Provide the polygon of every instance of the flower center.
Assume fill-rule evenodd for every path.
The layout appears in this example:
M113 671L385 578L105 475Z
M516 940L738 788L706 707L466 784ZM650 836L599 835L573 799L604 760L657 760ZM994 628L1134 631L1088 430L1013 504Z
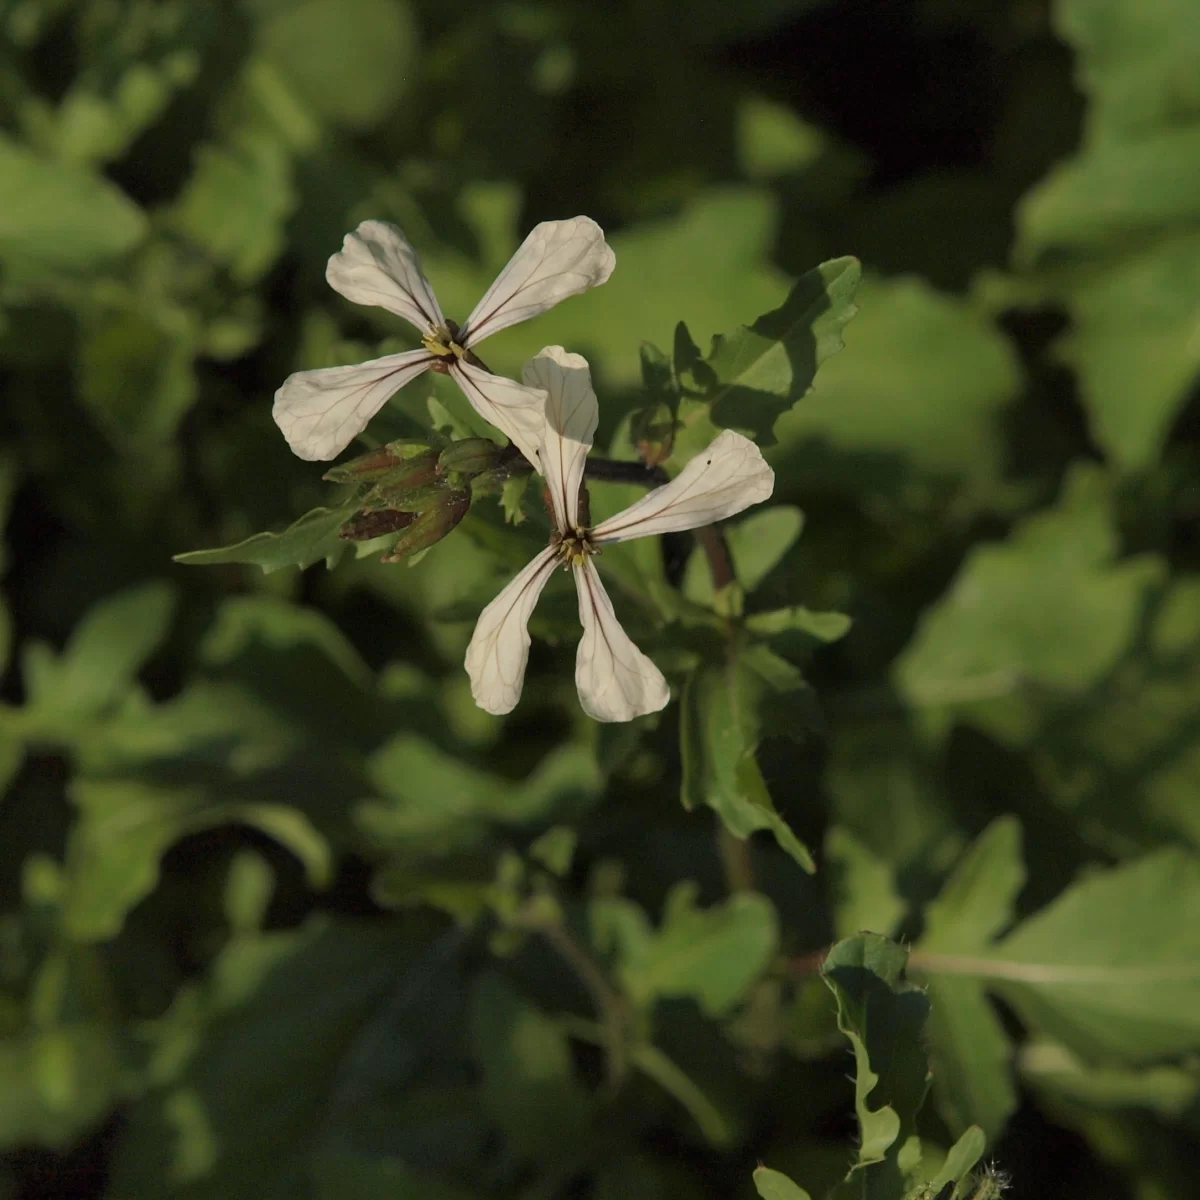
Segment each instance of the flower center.
M577 528L565 533L555 532L551 534L550 545L556 548L558 559L566 567L582 565L588 558L600 553L600 548L591 541L591 530Z
M444 324L432 326L422 337L422 344L427 351L443 359L464 359L467 353L466 347L459 342L459 328L455 322L447 320Z

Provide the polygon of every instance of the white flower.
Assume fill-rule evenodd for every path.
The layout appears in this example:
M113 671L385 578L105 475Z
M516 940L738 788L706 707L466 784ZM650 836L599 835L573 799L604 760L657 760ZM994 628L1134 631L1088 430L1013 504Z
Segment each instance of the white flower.
M332 287L353 302L380 306L406 319L422 332L422 348L350 366L304 371L291 375L276 392L272 414L294 453L307 460L330 460L348 446L392 394L430 368L452 375L478 413L510 439L534 465L543 419L544 395L487 371L474 361L473 348L493 333L544 312L562 300L608 280L616 260L598 225L586 216L566 220L540 223L532 230L461 327L446 319L424 274L417 254L398 227L379 220L363 221L328 262L326 277Z
M620 513L589 529L579 525L581 484L599 413L586 360L554 345L544 349L523 368L524 381L547 392L540 461L551 503L554 528L549 544L482 611L464 660L475 702L486 711L499 715L513 710L520 697L530 641L526 626L546 581L559 564L571 570L576 585L583 636L577 652L576 681L582 707L593 719L620 722L663 708L669 700L669 686L658 668L635 646L621 626L592 559L605 544L702 526L728 517L771 496L775 476L754 443L737 433L726 429L671 482L651 492Z

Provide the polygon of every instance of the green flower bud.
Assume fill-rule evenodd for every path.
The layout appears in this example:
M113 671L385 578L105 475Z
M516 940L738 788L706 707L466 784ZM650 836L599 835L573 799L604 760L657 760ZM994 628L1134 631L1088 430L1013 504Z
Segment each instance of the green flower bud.
M387 563L398 562L434 545L452 531L466 514L470 506L470 494L466 491L448 488L444 490L441 502L416 516L404 530L391 550L382 556L381 561Z
M379 479L395 470L403 470L416 461L425 462L432 454L432 464L436 466L438 451L426 442L398 440L384 445L356 458L332 468L323 475L323 479L332 482L346 482L367 483Z
M397 482L385 481L372 488L361 501L362 507L369 509L397 509L413 513L425 511L442 503L446 494L456 491L447 481L435 478L426 482L423 473L415 484L411 479L403 478Z
M454 442L442 451L438 460L439 469L443 472L453 472L474 476L495 466L501 454L501 448L488 438L465 438Z
M343 539L355 541L367 541L402 529L410 525L417 519L416 514L392 510L368 511L363 510L355 514L340 527L337 535Z

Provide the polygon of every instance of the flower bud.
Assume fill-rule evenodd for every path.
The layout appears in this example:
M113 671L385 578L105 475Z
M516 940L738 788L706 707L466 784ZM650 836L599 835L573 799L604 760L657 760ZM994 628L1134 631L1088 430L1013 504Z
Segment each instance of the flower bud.
M466 514L470 506L470 495L468 491L446 488L439 504L417 515L401 533L400 537L390 551L382 556L381 561L386 563L399 562L434 545L452 531Z
M502 449L488 438L474 437L457 440L442 450L438 460L438 467L443 472L453 472L474 476L497 465Z
M438 451L422 441L397 440L386 444L328 470L321 478L331 482L346 482L367 483L382 477L391 471L402 468L416 460L424 460L432 454L435 465Z
M338 536L343 539L355 541L367 541L402 529L410 525L417 519L414 513L391 510L368 511L360 510L348 519L339 529Z
M385 480L373 487L360 501L364 509L396 509L413 513L423 512L440 504L447 493L457 491L447 481L435 478L426 482L424 471L415 484L411 479L403 478L398 481Z

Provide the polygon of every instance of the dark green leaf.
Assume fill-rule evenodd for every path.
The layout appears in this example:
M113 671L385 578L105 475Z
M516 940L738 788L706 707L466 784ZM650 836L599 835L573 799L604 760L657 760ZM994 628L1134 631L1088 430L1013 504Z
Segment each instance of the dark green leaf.
M192 551L174 556L176 562L202 566L236 563L260 566L265 574L291 565L304 568L322 560L331 568L346 550L346 542L339 537L339 530L358 508L357 502L350 502L335 508L317 508L302 516L281 532L256 534L240 542L224 548Z

